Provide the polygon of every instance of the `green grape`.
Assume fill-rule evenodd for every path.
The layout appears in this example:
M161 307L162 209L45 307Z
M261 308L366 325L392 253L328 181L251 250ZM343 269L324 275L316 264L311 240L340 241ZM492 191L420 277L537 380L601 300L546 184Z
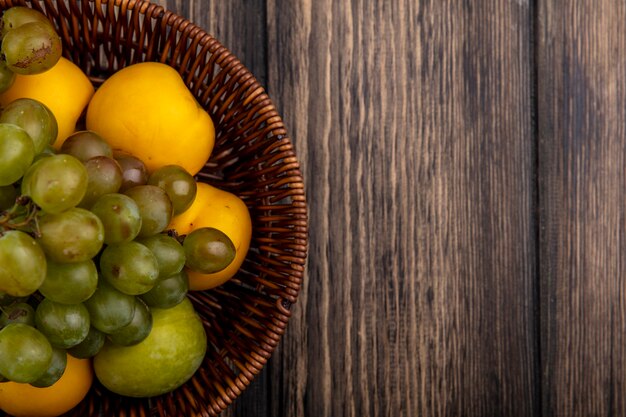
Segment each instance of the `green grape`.
M76 132L68 137L63 143L60 149L60 153L68 154L73 156L83 162L98 156L113 157L113 151L106 141L99 135L93 131L85 130L83 131Z
M102 196L97 200L91 208L91 211L101 220L105 232L104 241L107 245L133 241L138 234L141 228L142 220L139 208L133 199L125 195L113 193Z
M32 164L35 154L35 148L32 140L26 131L18 126L12 124L0 123L0 186L10 185L22 178Z
M57 214L47 214L40 217L39 222L40 237L38 241L49 259L55 262L62 263L84 262L96 256L102 247L104 239L104 231L102 223L96 215L89 211L79 208L72 208L64 212Z
M116 193L119 189L122 183L122 173L118 163L114 159L104 156L98 156L87 160L84 164L88 174L88 182L86 194L80 204L81 207L88 208L92 206L101 196L112 193Z
M232 261L236 254L236 250L231 240L222 232L213 228L201 228L193 231L186 236L183 245L186 258L186 266L197 272L208 274L220 271L227 267Z
M50 24L49 20L47 19L45 15L38 11L27 7L19 6L13 6L3 12L0 25L1 29L1 37L3 37L10 31L27 23L38 22Z
M77 205L83 198L87 189L88 179L87 171L82 163L72 156L59 154L40 159L31 166L25 174L21 184L22 194L30 196L36 204L48 213L60 213Z
M18 193L16 189L13 185L5 185L0 187L0 211L9 209L14 205L17 197L18 197Z
M185 253L183 247L175 238L162 234L158 234L149 237L137 239L137 241L147 247L153 253L157 260L159 268L159 278L164 278L179 272L182 270L185 264Z
M44 374L48 367L52 358L52 346L43 334L35 328L22 323L12 323L0 330L0 374L12 381L22 383L30 383L35 381Z
M9 31L3 36L1 47L5 57L8 68L17 74L30 75L41 73L51 69L60 59L62 52L62 48L61 39L55 31L50 22L41 22L35 21L23 24Z
M174 215L180 214L188 209L195 199L197 188L197 184L193 177L183 167L176 165L167 165L157 170L149 177L148 184L157 186L161 188L166 192L172 203L173 207Z
M53 347L52 354L52 358L48 367L44 374L30 385L40 388L48 387L51 386L60 379L66 369L67 361L67 354L66 350Z
M182 302L188 292L189 284L187 275L184 269L179 272L159 281L151 290L146 293L139 296L148 306L165 309L173 307Z
M0 116L0 123L14 124L24 129L28 134L32 140L35 147L35 154L38 154L55 141L58 133L58 127L56 119L50 110L41 102L28 98L20 98L10 103L2 112Z
M115 331L108 335L109 340L117 345L128 346L134 345L144 340L149 334L152 328L152 324L153 322L151 312L144 302L137 298L135 299L135 311L132 321L127 326Z
M132 320L134 314L135 304L135 297L121 292L113 287L104 280L100 278L97 290L91 298L84 302L89 312L92 326L104 333L111 333L129 324Z
M159 274L158 264L155 256L147 247L139 243L132 241L108 246L102 253L100 259L100 270L103 277L114 287L120 291L127 294L134 295L142 294L150 290L158 280Z
M37 290L45 278L46 272L46 259L43 251L39 244L31 237L22 231L12 230L0 233L0 291L14 297L23 297L29 295Z
M74 263L59 263L48 261L46 277L42 284L39 288L39 292L52 301L65 304L76 304L84 301L91 297L96 290L98 282L98 272L93 260L89 259L85 261Z
M31 326L35 326L35 312L32 306L26 303L19 303L4 307L3 307L1 311L0 318L0 328L4 327L11 323L21 323L26 324Z
M132 156L119 154L114 156L116 160L122 168L123 178L123 182L119 192L124 192L124 191L139 185L145 185L148 180L148 172L144 163L140 160Z
M95 328L96 327L91 326L88 334L86 338L79 344L68 349L69 354L76 358L83 359L91 358L97 354L105 343L105 334Z
M0 93L7 91L13 84L16 78L16 74L8 68L7 64L4 58L0 58Z
M82 303L76 304L65 304L57 303L46 298L40 302L35 313L35 318L36 326L47 338L54 347L66 349L76 345L82 341L88 334L90 323L90 316L88 310Z
M164 190L156 186L149 185L135 186L123 193L132 198L138 205L142 219L142 225L138 236L143 237L151 236L162 232L167 227L173 215L172 204Z

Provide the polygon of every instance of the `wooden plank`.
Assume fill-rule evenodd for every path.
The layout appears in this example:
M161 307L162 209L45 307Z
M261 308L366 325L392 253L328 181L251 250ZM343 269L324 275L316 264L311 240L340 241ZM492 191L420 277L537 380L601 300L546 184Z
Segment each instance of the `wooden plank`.
M183 16L205 30L217 39L246 65L259 81L265 86L267 69L266 47L265 0L152 0L170 10ZM225 417L268 417L268 371L263 371L252 383L244 393L221 415Z
M307 282L271 370L271 416L531 416L541 409L536 392L537 340L533 314L536 298L536 271L533 178L535 150L532 123L531 11L528 0L464 2L398 0L392 1L268 0L268 88L293 136L304 170L310 207L311 242Z
M540 248L541 300L544 416L626 416L626 403L623 393L626 380L626 341L623 335L626 322L624 244L625 240L624 207L626 186L624 177L626 132L623 117L624 112L626 67L623 57L626 52L626 8L622 2L601 0L593 2L575 1L571 2L549 1L538 2L538 103L541 240Z

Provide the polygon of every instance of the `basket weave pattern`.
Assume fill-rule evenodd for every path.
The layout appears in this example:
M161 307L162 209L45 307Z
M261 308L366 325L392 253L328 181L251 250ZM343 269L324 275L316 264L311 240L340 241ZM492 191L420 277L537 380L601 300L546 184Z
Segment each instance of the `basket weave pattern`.
M189 294L208 334L208 352L200 369L188 383L172 393L149 399L128 399L112 394L96 383L85 400L68 415L73 416L196 416L217 415L238 397L268 360L285 330L290 314L290 306L297 301L304 273L307 245L307 208L299 165L281 118L263 88L249 71L223 46L199 27L157 5L138 0L0 0L0 10L17 5L25 5L41 11L52 20L63 40L64 55L82 68L96 86L121 67L140 62L157 61L170 65L178 71L197 100L211 114L216 126L216 143L212 156L197 178L240 196L249 208L254 226L250 251L239 273L230 281L217 289Z

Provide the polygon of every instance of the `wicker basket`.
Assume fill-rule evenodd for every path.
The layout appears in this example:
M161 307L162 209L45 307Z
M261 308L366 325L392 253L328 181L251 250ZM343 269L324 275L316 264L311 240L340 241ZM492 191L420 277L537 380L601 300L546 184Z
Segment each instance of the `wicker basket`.
M67 415L76 416L196 416L217 415L238 397L262 368L276 347L289 319L291 305L296 302L302 282L307 246L307 209L299 165L281 118L263 89L251 73L220 43L197 26L157 5L138 0L46 0L22 1L0 0L0 10L17 5L25 5L44 12L55 24L64 43L64 55L82 68L97 85L121 67L142 61L160 61L178 70L193 94L214 118L217 133L215 150L197 178L239 195L246 203L252 216L253 234L250 251L239 273L229 282L214 290L191 293L190 297L203 320L208 336L209 348L201 368L189 382L174 392L155 398L140 400L124 398L111 393L96 383L85 400Z

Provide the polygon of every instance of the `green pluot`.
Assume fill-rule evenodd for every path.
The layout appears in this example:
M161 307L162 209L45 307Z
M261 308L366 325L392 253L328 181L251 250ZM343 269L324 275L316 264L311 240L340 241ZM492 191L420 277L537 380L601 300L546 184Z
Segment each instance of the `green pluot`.
M200 366L206 353L207 343L205 329L188 298L174 307L167 309L152 308L153 326L149 336L138 344L130 346L118 346L108 341L94 359L95 375L104 386L111 391L124 396L135 397L150 397L160 395L174 390L189 380Z

